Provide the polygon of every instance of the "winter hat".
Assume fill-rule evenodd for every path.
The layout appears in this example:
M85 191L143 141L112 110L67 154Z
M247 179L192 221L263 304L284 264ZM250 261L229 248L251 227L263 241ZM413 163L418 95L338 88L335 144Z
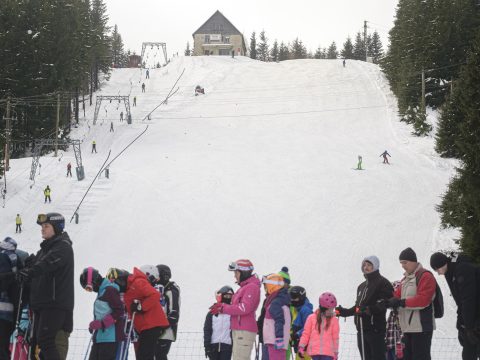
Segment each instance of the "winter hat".
M444 254L439 252L435 252L437 253L432 254L430 260L430 265L432 269L436 270L442 267L446 264L448 263L448 257Z
M414 262L417 262L417 258L416 254L412 248L408 247L401 252L399 258L400 261L403 260Z
M15 251L17 247L17 244L15 240L9 237L7 237L1 242L0 243L0 249L5 250Z
M373 266L373 270L375 271L379 270L380 262L377 256L372 255L372 256L365 257L362 261L361 269L363 273L363 265L366 261L372 264Z
M291 281L290 276L288 272L289 271L288 267L284 266L283 266L281 270L277 273L283 278L284 282L288 285L290 285Z

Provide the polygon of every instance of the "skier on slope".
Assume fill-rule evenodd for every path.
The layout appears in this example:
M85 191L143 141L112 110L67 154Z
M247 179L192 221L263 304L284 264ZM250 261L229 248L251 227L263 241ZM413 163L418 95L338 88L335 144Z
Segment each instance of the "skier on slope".
M295 352L298 353L298 345L299 341L304 329L305 323L309 315L313 314L313 306L310 302L307 297L305 288L298 286L294 286L289 289L289 293L291 301L291 305L295 308L292 314L291 339L291 344ZM297 360L298 360L299 356L297 354Z
M230 328L231 315L223 314L212 315L209 310L204 323L204 342L205 356L212 360L230 360L232 355L232 340ZM233 289L229 286L224 286L216 292L216 299L217 303L230 304L234 293Z
M17 214L15 221L16 225L16 231L14 232L18 233L17 232L21 233L22 231L21 227L22 225L22 220L20 216L20 214Z
M160 293L162 297L161 300L162 307L167 317L170 326L162 333L156 344L155 357L156 360L167 360L171 345L176 340L178 323L180 312L180 290L177 284L171 280L172 274L169 266L162 264L156 266L159 275L159 279L156 283L155 287Z
M386 151L388 150L386 150L379 156L382 157L383 157L383 163L385 164L389 164L389 162L387 156L390 157L392 156Z
M107 278L103 278L97 270L92 267L87 267L82 272L80 279L80 284L86 291L98 293L93 307L94 319L89 325L89 330L92 334L92 347L90 353L89 360L115 360L120 342L123 340L124 314L125 312L123 303L121 299L118 285L109 281Z
M145 93L145 83L142 83L141 89L142 87L142 93Z
M357 171L358 170L362 170L362 162L363 160L361 155L358 155Z
M47 202L47 198L49 203L51 202L51 196L50 198L51 192L51 191L49 187L49 185L47 185L47 186L44 190L45 201L43 202L45 203Z
M341 306L337 306L337 314L342 317L355 316L355 324L357 328L358 334L357 338L360 354L365 354L365 360L369 359L376 360L385 359L386 349L385 341L386 325L386 307L378 302L380 300L387 300L393 296L393 289L392 285L387 279L380 275L379 269L380 263L379 259L375 256L368 256L362 260L361 269L366 280L359 285L357 289L357 298L354 306L350 308L345 308Z
M71 170L72 166L70 162L67 164L67 175L65 176L70 177L68 176L72 177L72 173Z
M231 315L231 325L233 344L233 360L249 360L257 332L257 325L255 320L255 316L260 300L260 281L255 274L253 274L254 267L250 260L246 259L240 259L230 264L228 270L233 271L236 281L241 286L234 295L231 304L216 303L210 307L210 311L212 315L221 314L226 314Z

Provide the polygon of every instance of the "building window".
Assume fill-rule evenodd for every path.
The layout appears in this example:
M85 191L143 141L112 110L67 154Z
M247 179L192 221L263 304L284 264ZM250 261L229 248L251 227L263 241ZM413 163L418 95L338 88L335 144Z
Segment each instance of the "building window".
M227 36L225 38L225 43L230 43L230 38L231 37Z
M206 44L210 43L210 35L205 35L205 43L208 43Z

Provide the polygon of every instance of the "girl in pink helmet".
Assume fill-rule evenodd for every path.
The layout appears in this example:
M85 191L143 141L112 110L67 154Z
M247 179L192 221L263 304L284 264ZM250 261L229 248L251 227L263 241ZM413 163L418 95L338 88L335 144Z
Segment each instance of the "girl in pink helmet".
M303 358L305 351L314 360L337 360L339 347L339 322L335 315L335 308L338 304L334 294L326 292L319 297L319 309L313 314L308 317L299 344L299 353Z

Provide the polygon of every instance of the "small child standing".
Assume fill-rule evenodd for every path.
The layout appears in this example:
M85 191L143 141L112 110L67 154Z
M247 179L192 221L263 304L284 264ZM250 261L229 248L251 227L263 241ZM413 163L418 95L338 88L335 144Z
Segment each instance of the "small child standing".
M331 292L324 292L319 299L319 308L313 314L308 317L299 344L299 353L302 357L305 352L314 360L337 360L339 348L339 322L335 315L335 307L338 305L335 297Z
M204 340L205 356L212 360L230 360L232 353L232 343L230 325L230 315L221 313L213 315L208 311L204 325ZM218 303L230 304L234 293L233 289L229 286L224 286L216 292L216 299Z

